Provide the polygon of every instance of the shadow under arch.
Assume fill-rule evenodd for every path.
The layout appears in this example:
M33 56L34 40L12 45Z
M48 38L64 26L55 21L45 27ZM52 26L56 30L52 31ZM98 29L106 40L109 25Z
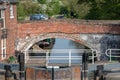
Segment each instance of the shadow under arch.
M86 48L93 49L93 48L90 43L87 42L83 40L80 36L80 34L76 34L62 33L44 33L46 34L42 34L38 36L30 37L32 39L27 42L26 43L20 50L21 51L25 51L29 50L31 46L32 46L36 43L45 39L52 38L61 38L71 40L81 44L82 46L83 44Z

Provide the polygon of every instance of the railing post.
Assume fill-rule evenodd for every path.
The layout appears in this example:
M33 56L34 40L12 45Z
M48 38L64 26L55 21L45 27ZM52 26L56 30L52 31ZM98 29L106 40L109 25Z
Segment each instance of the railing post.
M99 65L98 64L97 69L95 72L94 80L104 80L104 75L103 77L104 73L103 75L104 66L103 65Z
M26 64L28 59L27 54L29 52L25 51L25 62Z
M19 56L18 63L19 61L19 66L20 76L20 80L25 80L25 60L24 55L25 57L24 53L20 53Z
M94 51L92 49L92 64L94 64Z
M112 56L111 49L109 49L110 51L110 62L112 62L112 57L111 59Z
M9 80L12 75L11 66L9 65L4 65L5 73L5 80Z
M71 66L71 50L69 50L69 66Z
M82 80L88 80L88 54L87 53L83 53L82 58Z
M48 66L49 60L49 52L47 50L46 55L46 68Z

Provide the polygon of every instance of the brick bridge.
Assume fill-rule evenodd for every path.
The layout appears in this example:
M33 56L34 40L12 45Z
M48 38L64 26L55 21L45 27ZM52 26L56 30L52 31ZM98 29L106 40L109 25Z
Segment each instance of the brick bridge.
M26 51L37 42L48 38L63 38L72 40L77 42L89 48L98 50L98 53L104 53L106 49L111 48L119 48L120 50L120 20L110 21L112 20L80 20L70 19L50 20L52 19L45 21L23 21L21 22L17 21L16 2L18 0L0 0L0 13L1 11L0 18L1 16L0 23L0 61L5 59L12 55L14 55L15 51L15 50ZM74 77L75 76L75 80L77 78L76 73L79 75L79 80L80 78L80 67L79 70L74 69L70 71L75 74L75 75L71 76ZM31 74L30 78L33 77L33 74ZM29 73L33 73L28 71L27 71L29 76ZM8 1L10 2L5 2ZM42 75L41 73L40 75ZM39 76L39 73L38 74Z
M20 21L22 22L17 21L16 8L16 2L12 1L8 4L4 3L4 1L0 0L0 6L2 3L2 7L0 7L0 9L2 12L0 25L1 29L0 33L1 37L0 39L1 39L0 45L1 50L0 54L14 54L15 49L16 50L25 51L27 50L33 45L37 42L47 38L63 38L72 40L77 42L89 48L93 49L97 49L99 53L104 52L106 49L111 48L120 48L120 20L86 20L68 19L58 19L60 20L55 19L51 19L44 21ZM1 56L2 59L4 59L8 56ZM12 5L9 5L10 4Z
M106 51L102 49L113 48L119 48L120 46L117 44L120 44L119 42L120 38L120 21L96 20L86 20L68 19L61 19L57 20L53 19L55 20L39 21L27 21L19 22L18 25L17 35L18 37L17 44L20 44L16 46L18 50L23 50L23 51L27 50L34 44L41 40L49 38L63 38L72 40L77 42L89 48L93 49L97 49L99 53L102 52Z

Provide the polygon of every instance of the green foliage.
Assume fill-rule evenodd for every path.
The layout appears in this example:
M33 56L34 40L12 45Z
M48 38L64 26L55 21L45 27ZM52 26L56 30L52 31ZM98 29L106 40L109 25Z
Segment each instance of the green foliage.
M28 0L24 1L22 1L17 5L17 9L18 19L22 20L21 19L23 20L26 16L32 15L30 14L40 13L41 9L41 8L38 3L33 3L32 1Z
M120 9L119 11L120 7L120 0L51 0L51 2L47 2L47 0L38 0L39 3L34 3L30 0L20 0L20 2L17 7L18 11L18 19L23 19L27 16L31 15L32 14L41 13L48 14L50 16L54 15L63 14L68 18L72 18L87 19L99 20L106 19L106 20L111 19L109 20L116 19L120 19ZM44 8L42 7L45 6Z
M68 17L69 15L68 16L69 12L67 9L67 7L64 7L64 6L60 8L60 10L59 14L64 14L64 16Z
M24 6L20 4L18 4L17 9L17 14L18 20L23 20L24 19L26 15L25 14Z
M46 2L46 0L39 0L37 1L41 4L45 4Z
M90 7L89 6L89 2L87 5L86 2L82 1L82 3L77 3L80 1L76 0L61 0L67 9L68 11L68 16L66 17L75 18L84 18L89 11ZM72 14L71 15L71 13L72 13Z
M14 62L16 60L14 56L10 56L9 59L10 62Z
M110 19L111 20L116 19L120 19L120 15L119 17L120 13L120 9L119 11L120 7L120 3L117 2L117 0L104 0L98 1L100 0L94 0L91 5L91 8L88 14L87 14L85 18L88 19L96 19L103 20L101 19L109 20Z
M59 2L58 2L53 1L47 4L48 8L47 6L47 11L46 11L49 16L55 15L60 13L61 6L60 6Z

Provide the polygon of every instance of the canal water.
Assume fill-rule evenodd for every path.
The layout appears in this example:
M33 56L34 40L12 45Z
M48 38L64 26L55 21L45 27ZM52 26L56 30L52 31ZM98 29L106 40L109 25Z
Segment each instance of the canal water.
M87 51L85 50L88 50L88 53L90 51L91 53L90 49L87 47L83 45L81 45L81 44L71 40L59 38L56 38L54 43L55 43L52 47L50 54L51 57L59 56L63 57L61 56L65 57L69 57L69 52L71 51L72 54L70 55L74 57L75 56L77 56L81 58L79 59L75 61L72 62L75 63L73 62L77 63L80 63L81 65L82 61L82 57L81 59L83 53ZM65 62L65 60L61 61L59 60L55 61L57 60L54 61L55 60L50 60L51 64L53 62L53 63L57 62L56 63L62 62L60 63L66 63L64 62L68 63L67 59ZM109 59L110 58L106 57L106 54L105 57L102 58L107 58L103 61L107 60L105 61L109 61ZM93 56L91 55L93 54L89 53L89 56Z
M65 58L65 55L68 59L69 55L68 52L71 50L75 49L74 54L70 54L73 56L79 56L77 57L83 56L81 55L85 52L83 51L79 52L79 49L83 49L87 48L85 46L73 41L65 39L60 38L56 38L55 40L55 44L52 47L50 56L52 57L57 56L62 56L60 57L64 56ZM77 73L77 71L80 72L79 69L73 70L75 69L71 69L68 67L69 68L59 69L55 69L54 76L56 78L55 80L80 80L80 76L81 75ZM34 69L35 71L34 73L34 70L32 74L32 70L31 72L28 72L28 77L26 78L30 77L30 79L28 80L51 80L51 78L52 77L50 77L50 79L46 79L46 75L48 77L47 73L48 71L48 75L50 73L50 76L51 76L51 72L52 71L48 69L48 70L46 73L46 69L43 69L43 70L39 68L36 69ZM110 71L110 73L114 73L112 75L115 76L116 75L120 75L120 71L118 70L117 71L119 72L113 72L115 73L111 72L112 68L113 69L120 69L120 63L115 63L113 64L108 64L104 65L104 70L109 72ZM60 64L64 63L68 64L69 62L69 60L63 60L65 59L61 60L62 59L58 60L49 60L49 63L62 63ZM98 65L94 64L89 66L88 67L89 75L90 77L92 73L91 72L95 70L96 70L96 66ZM81 64L82 62L82 58L79 59L71 61L73 63ZM18 69L18 65L11 65L13 69L11 70L16 70ZM56 49L59 50L59 49L63 49L63 52L61 53L60 51L61 54L56 53ZM4 69L4 65L2 64L0 64L0 69ZM117 80L117 79L111 76L109 76L115 79L105 79L108 80ZM77 75L79 77L78 79L72 78L70 78L72 77L70 76L75 77L78 78L75 75ZM39 79L40 75L44 75L43 76L44 79L40 79L40 77ZM36 79L32 79L35 77L31 77L36 74L36 78L35 76ZM118 77L118 80L120 80L120 77ZM72 76L71 73L73 74L74 76ZM109 75L110 75L112 74L107 73ZM0 78L0 80L4 80L2 79ZM61 78L64 77L64 79ZM93 79L88 79L91 80ZM65 75L62 75L63 74Z
M84 45L82 45L78 43L71 40L59 38L56 38L55 40L55 44L54 44L52 49L84 49L85 48Z
M71 63L81 64L82 62L82 57L81 59L83 52L84 54L84 50L79 50L81 49L85 49L85 46L73 41L65 39L57 38L55 39L55 43L52 48L50 53L50 57L59 57L60 58L61 56L61 59L55 59L57 60L52 59L54 60L49 60L49 63L65 63L63 64L67 63L65 64L69 63L69 56L70 54L69 53L71 52L71 56L74 57L79 57L79 59L75 59L77 60L73 59L72 58Z
M55 40L55 44L53 45L52 50L50 56L69 56L69 54L64 53L60 54L56 54L55 51L57 49L64 49L64 52L66 50L75 49L74 54L71 55L74 56L83 56L81 55L85 52L83 50L82 52L76 51L80 49L85 49L86 47L85 46L73 41L65 39L57 38ZM109 72L110 71L111 73L107 73L108 75L112 73L116 73L116 74L120 75L118 74L120 74L120 70L117 70L117 71L117 73L116 72L116 71L111 72L113 71L110 70L116 70L116 69L120 69L120 64L120 63L116 63L112 64L105 64L104 67L104 71L108 71ZM96 64L92 64L94 65L88 66L89 76L91 76L91 72L98 69L96 69L97 65ZM48 62L53 63L69 63L69 61L65 60L51 60ZM71 61L73 63L82 64L82 58L79 59ZM120 77L117 78L120 79ZM114 74L112 75L115 76ZM113 80L112 78L111 80Z

